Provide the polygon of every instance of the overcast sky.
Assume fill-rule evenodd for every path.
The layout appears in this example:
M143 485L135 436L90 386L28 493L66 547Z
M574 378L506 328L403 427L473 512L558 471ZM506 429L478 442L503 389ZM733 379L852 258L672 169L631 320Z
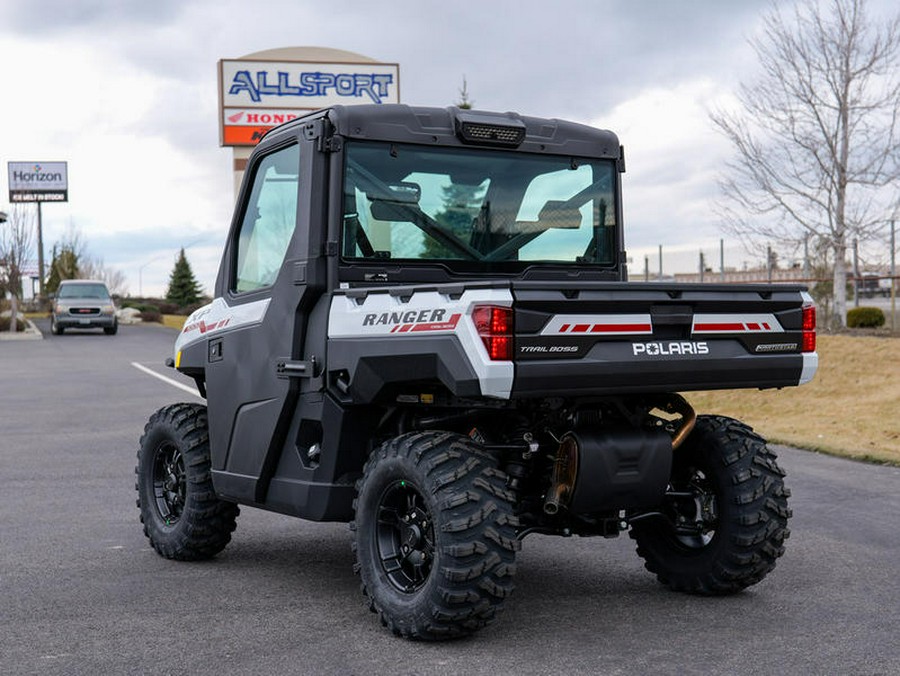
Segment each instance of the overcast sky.
M658 244L695 253L702 247L717 260L720 231L709 205L716 192L715 176L728 150L706 119L709 106L727 102L738 81L754 76L755 64L746 39L758 30L768 3L763 0L588 0L447 2L443 0L368 0L257 2L226 0L4 0L0 6L0 209L9 211L6 162L68 160L69 203L43 205L45 250L74 226L81 232L92 254L126 274L132 296L138 293L140 276L144 294L163 294L178 248L184 246L200 282L211 292L233 205L231 149L218 146L216 61L276 47L321 46L354 51L380 61L400 64L401 101L410 104L446 106L456 102L464 75L476 108L569 119L613 129L626 147L625 203L626 243L637 269ZM729 251L735 265L744 254ZM889 7L889 0L878 0L873 7Z

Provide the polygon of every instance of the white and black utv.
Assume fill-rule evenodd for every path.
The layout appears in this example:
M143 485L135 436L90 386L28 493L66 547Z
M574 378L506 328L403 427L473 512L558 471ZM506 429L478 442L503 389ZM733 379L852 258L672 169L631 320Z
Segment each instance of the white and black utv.
M627 283L620 197L624 157L615 134L560 120L461 110L374 105L325 109L283 125L265 136L249 160L211 304L192 314L177 341L172 366L194 379L208 405L175 404L153 414L142 437L136 472L141 519L152 546L164 557L186 560L213 557L229 542L241 504L320 521L350 521L357 569L371 608L396 635L431 640L468 635L492 621L513 589L516 553L528 533L611 537L628 530L649 570L672 589L701 594L730 594L762 580L783 553L790 512L782 473L765 441L736 419L697 415L679 392L730 388L780 388L809 382L816 370L815 309L804 287Z

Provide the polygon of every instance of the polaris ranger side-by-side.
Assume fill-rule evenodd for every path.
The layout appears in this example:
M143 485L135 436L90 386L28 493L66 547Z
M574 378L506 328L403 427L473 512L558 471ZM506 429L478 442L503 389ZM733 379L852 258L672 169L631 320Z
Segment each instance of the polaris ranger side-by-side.
M790 512L782 473L765 441L736 419L696 415L679 391L735 388L778 388L807 383L817 368L814 304L802 286L627 283L620 198L624 156L615 134L564 121L462 110L375 105L322 109L266 134L249 160L211 304L192 314L177 341L171 365L194 379L208 405L175 404L152 415L141 441L136 472L141 521L154 549L167 558L191 560L215 556L231 539L240 503L317 521L349 521L357 570L371 608L396 635L433 640L467 635L491 622L513 589L516 553L528 533L613 537L628 530L649 570L670 588L696 594L732 594L763 579L783 553Z

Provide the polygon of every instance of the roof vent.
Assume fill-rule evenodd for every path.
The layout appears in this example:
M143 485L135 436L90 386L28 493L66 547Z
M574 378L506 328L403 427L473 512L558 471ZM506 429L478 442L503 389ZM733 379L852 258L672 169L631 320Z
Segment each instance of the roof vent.
M482 145L517 147L521 144L525 137L526 129L525 125L521 120L504 117L461 111L456 114L456 132L462 143Z

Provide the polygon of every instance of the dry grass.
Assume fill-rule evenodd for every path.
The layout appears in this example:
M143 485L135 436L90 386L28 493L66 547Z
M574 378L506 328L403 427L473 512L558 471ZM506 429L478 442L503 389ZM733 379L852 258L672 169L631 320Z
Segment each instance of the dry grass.
M745 390L689 393L685 395L699 413L716 413L742 419L771 441L854 458L900 465L900 339L840 335L820 336L818 341L819 369L812 383L801 387L775 391Z
M164 314L162 317L162 324L167 327L176 329L180 331L183 327L187 318L186 316Z

